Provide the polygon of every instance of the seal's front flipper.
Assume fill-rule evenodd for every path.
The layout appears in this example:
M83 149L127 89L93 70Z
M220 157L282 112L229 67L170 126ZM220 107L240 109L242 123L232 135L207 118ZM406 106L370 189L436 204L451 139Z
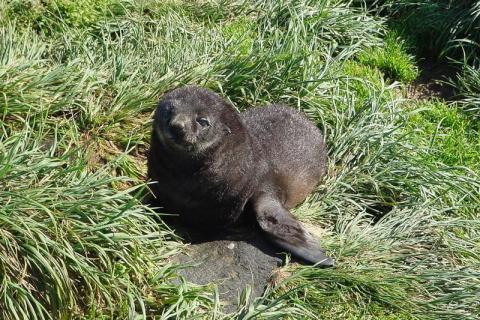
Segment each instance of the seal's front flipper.
M319 245L317 239L307 231L303 227L291 214L288 210L287 210L275 199L268 197L262 197L253 202L257 220L262 230L267 233L270 239L279 246L287 250L297 257L320 266L334 266L334 260L326 255L324 251Z

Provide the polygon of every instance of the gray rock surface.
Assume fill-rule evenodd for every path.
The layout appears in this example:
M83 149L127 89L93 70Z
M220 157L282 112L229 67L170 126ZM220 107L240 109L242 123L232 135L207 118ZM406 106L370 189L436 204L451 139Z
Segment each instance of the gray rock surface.
M195 234L186 230L179 232L186 242L191 242L185 253L178 254L174 259L175 263L192 266L182 270L178 273L192 283L201 284L213 283L217 285L220 297L225 306L225 311L233 311L242 292L249 285L252 290L251 299L262 295L274 270L282 265L282 256L277 253L279 249L268 242L257 228L247 227L225 230L222 234Z

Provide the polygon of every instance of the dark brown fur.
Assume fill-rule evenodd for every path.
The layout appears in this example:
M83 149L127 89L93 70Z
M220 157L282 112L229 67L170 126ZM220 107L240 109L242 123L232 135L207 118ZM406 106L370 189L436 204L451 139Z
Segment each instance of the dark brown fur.
M149 177L157 183L152 184L152 191L167 211L178 214L187 223L199 226L224 227L235 223L243 213L247 204L253 208L260 226L276 244L303 259L321 265L332 265L334 261L326 256L315 238L287 211L303 201L325 173L326 161L326 151L321 133L304 115L289 107L274 105L252 109L240 114L228 103L212 91L192 86L187 86L168 93L160 102L155 115L151 148L148 160Z

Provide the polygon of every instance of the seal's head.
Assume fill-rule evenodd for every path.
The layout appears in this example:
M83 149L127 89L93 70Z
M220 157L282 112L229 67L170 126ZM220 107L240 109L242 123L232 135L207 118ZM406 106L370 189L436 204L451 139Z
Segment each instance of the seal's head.
M165 95L157 107L154 118L154 133L168 148L181 152L185 152L195 154L200 154L220 144L225 137L242 128L241 120L233 107L218 95L209 90L193 86L186 86L172 91Z

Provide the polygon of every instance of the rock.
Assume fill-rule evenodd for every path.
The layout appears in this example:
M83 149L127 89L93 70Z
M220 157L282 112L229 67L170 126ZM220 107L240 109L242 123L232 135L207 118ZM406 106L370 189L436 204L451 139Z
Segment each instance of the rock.
M248 286L252 288L251 299L262 295L273 271L282 264L282 255L278 254L279 249L269 243L258 228L241 227L227 230L221 234L208 235L196 233L188 230L176 230L186 241L191 243L185 252L174 257L174 263L193 266L178 271L180 275L190 282L198 284L204 284L213 283L217 285L221 302L225 304L224 311L229 312L236 310L238 300L243 290Z

